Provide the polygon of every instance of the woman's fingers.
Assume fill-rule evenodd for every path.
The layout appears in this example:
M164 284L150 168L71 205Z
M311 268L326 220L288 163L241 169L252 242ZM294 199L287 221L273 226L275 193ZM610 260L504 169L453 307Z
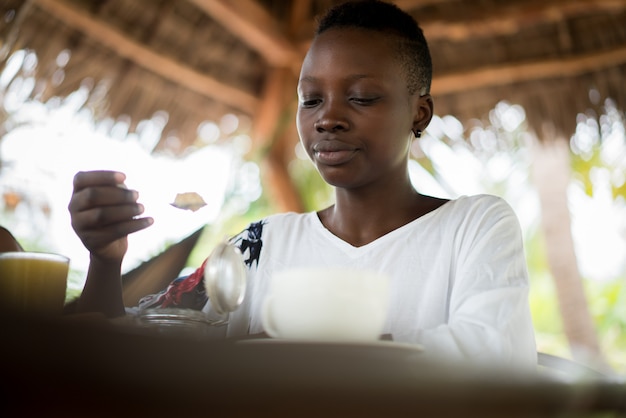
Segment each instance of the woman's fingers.
M114 185L91 185L78 189L74 189L68 208L72 212L78 212L96 207L108 206L135 205L138 198L138 192Z
M114 258L115 256L122 257L125 252L125 240L128 235L146 228L153 224L153 219L149 217L137 218L143 211L143 206L139 204L128 205L99 207L72 213L71 222L73 228L85 246L90 252ZM123 244L115 245L119 240L124 240Z
M144 206L138 203L122 204L96 205L85 207L83 209L72 212L72 220L73 226L83 229L90 228L101 228L109 225L128 221L132 220L144 212Z
M86 247L91 250L96 250L106 246L120 239L124 238L128 235L146 228L154 223L151 218L139 218L113 224L101 228L85 229L81 230L80 238Z
M136 204L138 193L135 191L126 189L124 185L125 176L123 173L112 171L89 171L87 172L78 172L74 177L73 183L74 188L68 208L70 212L75 213L101 206L113 206L131 204Z
M137 191L125 189L124 182L126 178L123 173L112 171L90 171L77 173L74 178L74 190L68 206L71 216L71 223L73 228L86 247L91 251L100 250L111 247L116 241L125 239L127 235L146 228L154 223L151 217L139 218L144 211L144 206L137 202L138 196Z
M104 186L112 186L123 187L126 178L125 174L117 171L99 170L93 171L79 172L74 176L73 183L74 191L77 191L87 187Z
M130 212L134 212L134 216L141 213L139 206L137 202L138 196L138 192L114 187L91 187L83 189L72 194L68 208L73 213L77 213L100 208L104 209L109 208L125 208L125 213Z

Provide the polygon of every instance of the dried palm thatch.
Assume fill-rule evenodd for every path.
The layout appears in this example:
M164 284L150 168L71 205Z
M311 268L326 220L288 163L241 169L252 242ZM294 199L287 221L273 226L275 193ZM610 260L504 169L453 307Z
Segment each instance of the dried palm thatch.
M227 112L251 119L256 149L273 149L269 159L279 180L286 151L274 150L281 144L296 140L293 127L284 127L283 120L293 106L295 82L300 63L313 32L315 17L337 0L239 0L235 2L224 0L1 0L0 11L5 18L0 29L0 44L5 54L22 47L36 51L39 61L36 72L39 83L31 93L44 99L69 93L84 84L92 90L87 106L100 118L129 118L132 131L140 120L150 118L158 111L168 112L168 122L156 150L168 148L177 154L196 141L198 125L205 120L218 120ZM575 128L576 114L602 105L603 98L611 97L622 109L626 103L626 0L395 0L398 5L416 16L429 40L434 64L433 94L438 115L451 114L464 121L484 117L500 99L523 105L532 128L538 131L546 121L554 126L559 137L568 137ZM275 141L282 134L287 140ZM167 141L174 136L179 142Z
M204 120L217 120L226 113L253 114L266 66L259 55L188 2L129 2L85 1L62 2L52 1L34 2L12 1L22 21L15 25L17 36L11 49L27 48L36 52L39 63L35 72L40 84L33 93L45 101L53 96L65 96L84 84L92 90L91 99L86 105L93 109L97 117L130 118L132 131L140 120L151 118L156 111L167 111L169 121L164 136L175 135L185 143L180 149L195 141L198 124Z
M531 127L540 133L543 123L553 124L559 136L568 138L575 130L576 114L601 107L603 99L610 97L623 106L626 102L626 1L556 1L542 2L507 2L505 7L483 10L483 33L461 39L431 39L436 73L440 76L435 81L435 97L438 108L465 120L483 115L500 99L524 105ZM473 16L469 9L461 14Z

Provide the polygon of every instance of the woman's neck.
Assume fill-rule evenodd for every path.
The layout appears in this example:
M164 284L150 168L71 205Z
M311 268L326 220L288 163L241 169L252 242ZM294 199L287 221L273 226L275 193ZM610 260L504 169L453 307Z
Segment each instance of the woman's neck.
M318 215L323 225L335 235L354 246L363 246L435 209L446 201L419 194L409 183L408 185L399 185L369 193L365 190L355 190L337 189L335 194L336 204L319 212Z

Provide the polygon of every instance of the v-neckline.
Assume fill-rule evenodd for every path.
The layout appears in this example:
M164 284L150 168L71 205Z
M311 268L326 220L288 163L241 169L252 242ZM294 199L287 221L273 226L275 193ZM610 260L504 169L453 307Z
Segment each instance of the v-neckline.
M365 252L372 248L376 247L383 244L401 233L416 224L427 220L439 212L451 202L455 200L449 200L433 210L371 241L361 246L355 246L335 235L323 224L317 212L310 212L310 215L314 224L325 238L336 246L348 253L360 253Z

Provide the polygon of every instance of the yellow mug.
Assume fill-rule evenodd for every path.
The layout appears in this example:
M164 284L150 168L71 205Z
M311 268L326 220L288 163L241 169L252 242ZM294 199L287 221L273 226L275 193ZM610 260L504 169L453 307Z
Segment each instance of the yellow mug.
M0 308L20 313L43 315L56 315L62 313L65 299L70 261L68 257L58 254L39 252L8 252L0 253Z

